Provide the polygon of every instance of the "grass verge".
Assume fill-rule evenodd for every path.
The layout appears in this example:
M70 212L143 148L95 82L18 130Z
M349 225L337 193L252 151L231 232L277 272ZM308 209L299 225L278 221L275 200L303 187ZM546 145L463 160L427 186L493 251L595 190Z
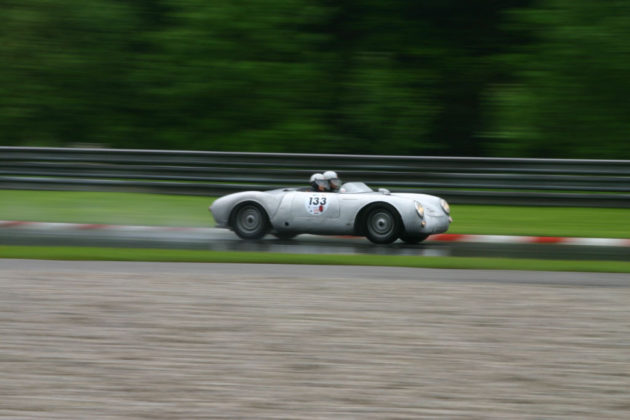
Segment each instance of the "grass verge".
M198 196L171 195L140 193L50 191L0 190L0 220L13 220L47 222L87 223L104 224L178 226L213 226L214 221L208 209L214 198Z
M248 263L352 265L371 266L389 266L423 268L474 269L486 269L552 271L607 272L630 273L630 262L549 260L496 258L439 257L411 256L349 255L322 255L249 252L230 252L152 249L129 249L94 247L50 247L28 246L0 246L0 258L72 260L129 261L162 262Z

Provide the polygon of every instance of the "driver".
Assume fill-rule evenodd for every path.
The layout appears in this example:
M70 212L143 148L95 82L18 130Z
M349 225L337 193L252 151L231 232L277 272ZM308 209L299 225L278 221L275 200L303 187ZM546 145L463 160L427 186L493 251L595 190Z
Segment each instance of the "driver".
M329 183L324 177L325 176L320 173L316 173L311 176L310 180L310 184L312 188L312 191L319 192L325 192L330 190Z
M338 192L340 189L342 184L335 171L326 171L323 175L324 179L328 182L329 186L331 192Z

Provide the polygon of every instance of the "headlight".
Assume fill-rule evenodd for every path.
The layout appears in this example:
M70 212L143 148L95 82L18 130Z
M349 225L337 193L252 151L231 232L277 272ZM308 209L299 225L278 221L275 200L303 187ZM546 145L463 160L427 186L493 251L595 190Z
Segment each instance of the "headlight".
M418 214L421 218L424 218L424 209L421 203L415 201L415 207Z
M450 207L448 203L443 199L441 199L440 202L442 208L444 212L448 215L450 215Z

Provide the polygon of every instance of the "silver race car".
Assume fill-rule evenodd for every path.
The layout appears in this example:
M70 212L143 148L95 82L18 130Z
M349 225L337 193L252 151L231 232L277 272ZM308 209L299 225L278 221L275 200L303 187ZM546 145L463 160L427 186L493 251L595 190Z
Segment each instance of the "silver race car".
M216 222L217 227L231 229L242 239L260 239L269 232L281 239L288 239L303 233L326 235L352 235L365 236L374 243L387 244L394 242L399 238L408 243L419 243L432 234L446 232L452 220L448 203L439 197L424 194L392 193L385 189L374 191L362 182L350 182L345 184L336 192L328 192L291 188L278 189L264 192L250 191L231 194L217 199L209 208Z

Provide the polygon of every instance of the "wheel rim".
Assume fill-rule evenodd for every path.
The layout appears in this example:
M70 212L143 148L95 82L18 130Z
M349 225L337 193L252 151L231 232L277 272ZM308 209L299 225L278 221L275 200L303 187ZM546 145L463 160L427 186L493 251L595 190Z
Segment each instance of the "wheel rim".
M380 210L373 213L370 217L368 223L368 230L373 236L381 238L389 236L392 232L395 226L395 220L393 215L388 211L384 210Z
M263 222L263 218L261 213L256 207L252 206L246 206L241 209L238 213L236 220L239 229L245 232L254 232L258 230L261 226Z

